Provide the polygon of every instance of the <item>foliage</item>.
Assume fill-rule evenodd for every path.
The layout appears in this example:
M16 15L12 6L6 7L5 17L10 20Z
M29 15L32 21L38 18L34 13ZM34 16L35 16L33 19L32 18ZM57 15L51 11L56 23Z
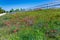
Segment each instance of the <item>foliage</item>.
M42 10L38 10L30 11L22 12L18 12L15 14L8 14L0 17L0 40L60 40L60 9L52 9L54 10L50 9L46 9Z
M4 13L6 11L0 7L0 13Z

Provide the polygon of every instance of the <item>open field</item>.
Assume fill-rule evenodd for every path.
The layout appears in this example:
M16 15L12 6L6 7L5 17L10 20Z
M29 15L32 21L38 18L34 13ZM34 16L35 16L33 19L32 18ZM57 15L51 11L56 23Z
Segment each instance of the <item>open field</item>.
M0 40L60 40L60 9L46 9L44 10L38 10L23 12L18 12L15 14L7 14L3 16L0 17Z

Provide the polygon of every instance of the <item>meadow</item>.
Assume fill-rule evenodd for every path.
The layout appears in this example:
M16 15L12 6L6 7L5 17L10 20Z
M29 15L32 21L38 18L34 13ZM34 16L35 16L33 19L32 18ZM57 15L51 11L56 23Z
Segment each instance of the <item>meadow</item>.
M60 40L60 9L40 9L42 10L37 10L22 12L17 12L14 14L8 14L8 13L5 15L0 17L0 40Z

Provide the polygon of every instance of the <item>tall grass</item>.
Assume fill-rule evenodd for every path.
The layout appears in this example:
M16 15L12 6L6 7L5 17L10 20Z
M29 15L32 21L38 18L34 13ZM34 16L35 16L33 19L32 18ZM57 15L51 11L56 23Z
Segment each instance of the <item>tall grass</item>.
M23 12L18 12L15 14L7 14L1 17L0 18L0 40L60 40L60 9L46 9L44 10L38 10Z

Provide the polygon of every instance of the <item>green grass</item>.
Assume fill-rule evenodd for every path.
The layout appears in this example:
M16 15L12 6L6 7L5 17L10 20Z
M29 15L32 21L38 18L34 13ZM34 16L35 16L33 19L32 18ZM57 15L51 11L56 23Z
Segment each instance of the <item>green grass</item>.
M18 12L15 14L7 14L3 16L0 17L0 40L60 40L60 9L47 9L43 10L38 10L32 11L22 12Z

